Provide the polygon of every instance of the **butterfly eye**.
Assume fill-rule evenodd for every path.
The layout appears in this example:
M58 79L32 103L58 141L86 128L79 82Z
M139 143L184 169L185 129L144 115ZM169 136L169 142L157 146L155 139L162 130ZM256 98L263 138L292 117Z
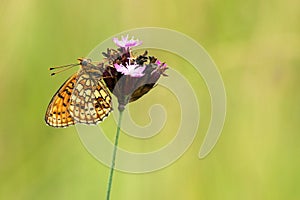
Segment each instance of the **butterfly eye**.
M83 61L82 59L81 65L83 66L87 66L88 62L85 58Z

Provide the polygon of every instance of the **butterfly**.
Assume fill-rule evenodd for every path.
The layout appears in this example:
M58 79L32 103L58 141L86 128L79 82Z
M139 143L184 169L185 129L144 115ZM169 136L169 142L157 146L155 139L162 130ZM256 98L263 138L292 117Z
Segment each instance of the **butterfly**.
M72 67L80 64L80 70L69 78L58 90L49 103L45 116L45 120L48 125L54 127L66 127L77 123L88 124L96 124L104 120L112 110L112 100L107 88L103 82L103 79L101 67L94 65L90 59L82 58L78 58L79 64L74 64L51 68L50 70L59 68ZM56 74L55 72L50 75ZM65 69L61 71L67 70Z

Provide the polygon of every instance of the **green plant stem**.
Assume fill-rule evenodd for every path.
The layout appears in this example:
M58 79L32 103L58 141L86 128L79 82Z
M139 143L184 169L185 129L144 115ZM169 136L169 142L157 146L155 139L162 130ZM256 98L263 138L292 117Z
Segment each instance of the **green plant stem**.
M115 138L115 142L114 146L112 159L110 171L108 186L106 200L109 200L110 198L111 189L112 185L113 175L115 166L115 162L117 150L118 143L120 131L121 124L123 112L123 110L119 110L119 117L117 130Z

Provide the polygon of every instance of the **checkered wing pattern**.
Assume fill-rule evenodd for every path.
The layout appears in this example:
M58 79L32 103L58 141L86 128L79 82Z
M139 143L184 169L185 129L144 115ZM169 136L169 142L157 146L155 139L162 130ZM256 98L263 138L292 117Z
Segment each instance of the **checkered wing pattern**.
M76 73L67 80L61 87L53 97L49 105L45 116L45 120L47 124L53 127L66 127L70 125L74 125L75 123L90 124L96 124L104 119L110 113L112 109L111 102L111 97L105 86L100 79L96 80L88 74Z

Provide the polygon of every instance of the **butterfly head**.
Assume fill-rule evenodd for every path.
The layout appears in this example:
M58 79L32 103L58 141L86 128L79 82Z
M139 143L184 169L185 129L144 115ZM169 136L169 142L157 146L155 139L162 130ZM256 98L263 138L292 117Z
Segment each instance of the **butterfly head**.
M92 62L91 59L83 58L79 58L77 59L82 67L86 67L87 66Z

